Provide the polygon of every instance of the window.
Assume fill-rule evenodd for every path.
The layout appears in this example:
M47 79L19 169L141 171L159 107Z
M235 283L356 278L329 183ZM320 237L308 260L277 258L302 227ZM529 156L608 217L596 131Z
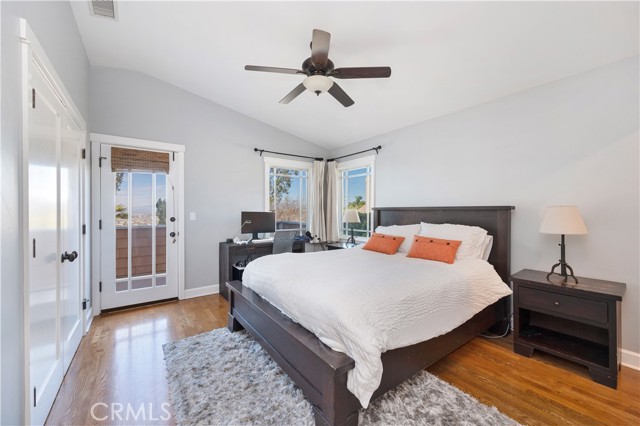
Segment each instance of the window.
M372 214L374 187L374 157L370 156L350 161L339 163L337 167L338 173L339 204L341 215L340 221L341 221L340 231L341 237L346 238L351 235L351 228L353 228L353 233L356 240L364 240L370 237L373 229L373 219ZM343 222L344 214L347 209L355 209L358 213L360 223L347 223Z
M308 203L309 181L312 164L304 162L265 157L265 188L266 210L276 212L276 229L298 230L302 235L308 230L309 208Z

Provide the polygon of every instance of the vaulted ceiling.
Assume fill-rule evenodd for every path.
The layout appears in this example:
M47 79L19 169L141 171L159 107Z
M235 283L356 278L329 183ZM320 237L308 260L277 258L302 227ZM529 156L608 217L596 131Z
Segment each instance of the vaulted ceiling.
M638 55L638 3L634 2L346 2L144 2L118 1L118 21L91 16L86 2L72 2L73 10L91 65L126 69L145 73L307 140L331 149L463 109L633 56ZM287 105L278 104L279 100L303 80L304 76L250 72L243 69L246 64L298 68L309 55L309 43L314 27L331 33L330 59L339 67L390 65L393 74L387 79L338 80L341 86L356 102L346 109L326 93L319 97L307 91Z

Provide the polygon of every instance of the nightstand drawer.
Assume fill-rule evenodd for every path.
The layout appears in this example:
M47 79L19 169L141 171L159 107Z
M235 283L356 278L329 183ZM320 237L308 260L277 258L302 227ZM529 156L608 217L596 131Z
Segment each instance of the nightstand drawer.
M602 323L607 323L607 304L604 302L559 294L551 292L524 287L520 287L518 292L519 302L520 304L535 308L539 308L575 317L594 321Z

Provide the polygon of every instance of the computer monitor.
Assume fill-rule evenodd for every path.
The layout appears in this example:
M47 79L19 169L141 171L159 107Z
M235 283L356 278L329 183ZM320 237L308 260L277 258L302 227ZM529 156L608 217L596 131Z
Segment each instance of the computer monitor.
M252 233L252 239L258 239L258 233L270 233L275 232L275 212L243 212L241 214L241 233Z

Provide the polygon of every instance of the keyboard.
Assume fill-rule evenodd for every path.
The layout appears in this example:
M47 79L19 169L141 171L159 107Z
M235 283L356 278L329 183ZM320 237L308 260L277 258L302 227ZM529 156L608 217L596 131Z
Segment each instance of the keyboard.
M264 239L255 239L251 240L251 242L256 244L263 243L273 242L273 238L268 238Z

